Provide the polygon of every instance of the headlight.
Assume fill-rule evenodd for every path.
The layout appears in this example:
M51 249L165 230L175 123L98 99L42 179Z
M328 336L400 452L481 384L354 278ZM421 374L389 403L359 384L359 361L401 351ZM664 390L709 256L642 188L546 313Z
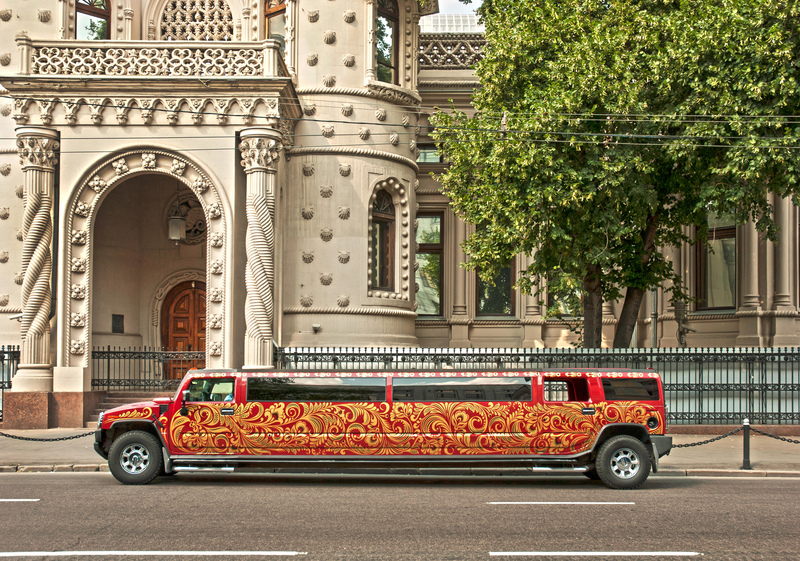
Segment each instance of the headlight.
M97 424L97 428L99 429L101 428L104 414L104 412L101 412L99 416Z

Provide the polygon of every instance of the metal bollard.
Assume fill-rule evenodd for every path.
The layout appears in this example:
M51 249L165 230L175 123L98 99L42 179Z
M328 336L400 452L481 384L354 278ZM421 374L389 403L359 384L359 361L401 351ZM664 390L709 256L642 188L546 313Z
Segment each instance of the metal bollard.
M741 468L743 470L752 470L751 466L750 457L750 424L749 419L744 419L743 424L743 464Z

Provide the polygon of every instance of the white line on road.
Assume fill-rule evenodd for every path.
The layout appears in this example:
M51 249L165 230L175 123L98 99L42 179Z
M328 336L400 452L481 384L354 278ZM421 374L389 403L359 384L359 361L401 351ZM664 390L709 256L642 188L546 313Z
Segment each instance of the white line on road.
M609 552L575 552L541 551L539 552L490 552L490 556L524 556L543 557L547 556L562 557L573 557L577 556L588 557L607 557L611 556L630 557L667 557L696 556L704 554L697 552L662 551L656 552L631 552L627 551Z
M635 502L591 502L585 501L577 502L567 502L544 501L540 502L489 502L486 504L499 505L635 505Z
M36 502L40 501L40 499L0 499L0 502Z
M72 556L84 558L91 557L114 556L135 556L139 558L146 557L179 556L196 557L194 556L217 557L254 556L289 556L306 555L308 552L288 551L56 551L50 552L42 551L40 552L0 552L0 558L25 557L67 557Z

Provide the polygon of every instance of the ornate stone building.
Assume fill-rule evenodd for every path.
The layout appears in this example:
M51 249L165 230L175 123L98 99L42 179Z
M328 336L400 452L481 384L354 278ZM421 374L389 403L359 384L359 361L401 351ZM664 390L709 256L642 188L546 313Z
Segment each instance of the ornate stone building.
M49 0L0 10L0 83L5 89L0 105L3 144L0 148L0 321L0 344L22 344L20 369L2 407L16 427L80 426L100 397L91 387L93 347L165 347L204 351L207 368L272 368L274 346L457 347L549 347L570 345L572 335L563 323L544 320L539 299L514 293L515 273L526 264L522 256L490 287L457 265L466 259L459 247L472 228L456 220L431 173L444 169L426 136L428 114L451 101L467 109L476 83L471 68L484 42L473 17L436 16L437 0ZM777 247L760 240L750 226L733 229L719 223L715 254L676 250L673 261L709 305L691 312L689 345L784 345L797 343L797 210L786 201L775 201L783 236ZM659 295L656 323L659 346L677 346L675 310ZM651 310L644 309L638 335L639 345L650 344ZM609 339L613 334L617 304L605 306ZM178 377L183 373L166 368L159 376Z

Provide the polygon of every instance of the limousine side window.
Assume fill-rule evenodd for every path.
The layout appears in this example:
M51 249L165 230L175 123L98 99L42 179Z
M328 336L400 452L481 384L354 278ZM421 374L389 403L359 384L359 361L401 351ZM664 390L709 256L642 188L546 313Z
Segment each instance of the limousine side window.
M522 377L504 377L490 378L480 377L446 378L393 378L392 387L393 402L477 401L531 401L531 385L530 378Z
M606 400L659 401L659 396L658 382L654 379L630 379L618 378L611 379L605 378L601 380Z
M553 401L557 402L564 401L589 401L589 395L588 380L583 378L561 378L545 377L543 383L544 397L545 401Z
M189 397L188 401L197 402L220 401L232 401L235 378L196 378L190 381L189 390Z
M308 402L379 402L386 401L386 380L382 378L329 378L249 378L247 382L247 401Z

